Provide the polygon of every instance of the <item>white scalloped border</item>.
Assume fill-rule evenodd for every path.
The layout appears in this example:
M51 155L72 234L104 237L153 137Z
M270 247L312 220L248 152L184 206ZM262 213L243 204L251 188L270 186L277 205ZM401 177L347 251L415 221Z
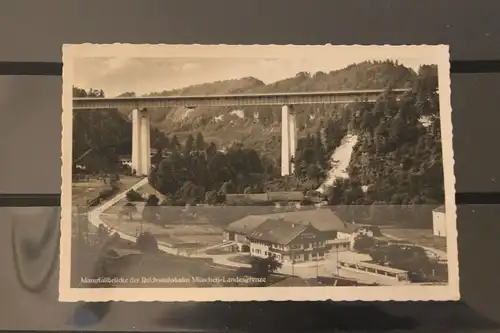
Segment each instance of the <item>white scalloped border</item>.
M86 43L71 45L63 45L62 143L61 231L60 271L59 282L59 301L67 302L84 301L88 302L119 301L135 302L140 301L195 301L199 302L216 301L419 301L447 301L460 299L459 282L459 272L456 217L452 114L451 101L450 60L448 45L334 45L330 44L320 45L229 45L225 44L211 45L193 44L189 45L173 44L99 44ZM445 200L447 223L447 251L449 271L449 283L445 285L421 286L410 285L406 286L350 287L260 287L213 288L70 288L71 246L71 228L72 200L71 196L72 150L72 95L73 61L76 57L112 57L116 56L139 57L172 57L253 58L313 57L334 56L333 52L340 47L344 53L347 47L354 52L382 52L390 48L390 57L396 51L416 57L416 53L432 57L434 63L438 63L443 159L444 175L446 196Z

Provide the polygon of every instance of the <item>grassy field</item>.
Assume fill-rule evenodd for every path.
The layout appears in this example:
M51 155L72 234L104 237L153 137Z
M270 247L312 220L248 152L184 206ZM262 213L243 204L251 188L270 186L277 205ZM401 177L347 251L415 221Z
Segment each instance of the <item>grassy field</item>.
M198 244L202 247L214 245L223 242L222 234L222 230L209 224L204 225L179 225L167 226L167 231L169 232L169 236L176 239L181 243L187 243Z
M238 255L232 256L227 258L228 261L230 261L238 263L250 264L251 260L252 257L248 254L244 255Z
M157 191L148 183L140 188L138 191L140 193L147 196L152 194L157 196L160 200L161 203L165 198L166 197Z
M162 253L154 254L143 254L129 256L115 261L107 262L105 266L108 274L99 274L102 276L113 276L123 278L123 282L114 284L115 287L124 288L177 288L202 287L241 286L249 286L248 284L219 281L220 282L208 281L194 281L192 277L207 278L224 278L242 276L237 270L214 266L211 260L207 259L185 258ZM95 272L97 267L95 259L88 264L95 266L90 271ZM92 285L79 283L79 287L91 287ZM130 282L131 278L138 280L137 282ZM175 277L178 281L172 281ZM93 276L87 276L89 279ZM98 287L101 285L93 285Z
M93 178L88 181L76 182L72 183L72 203L73 207L86 207L89 200L97 198L102 190L110 187L97 178ZM72 230L74 235L80 231L84 232L88 231L92 232L94 228L88 223L85 218L78 218L74 217L72 220ZM138 177L123 176L120 180L120 188L119 192L131 187L131 186L139 181Z
M96 178L92 178L88 181L74 182L72 184L72 202L73 206L85 206L88 200L91 200L97 197L102 190L109 188L109 184L104 183L100 180ZM140 179L136 177L126 176L122 176L120 180L120 190L122 191L130 187L134 184L138 182Z
M446 238L442 237L434 236L431 229L409 229L389 228L385 228L381 230L383 234L387 236L396 238L406 240L411 243L418 245L437 249L442 251L446 251Z
M88 181L77 182L73 182L72 187L72 202L73 206L85 206L89 200L96 198L103 189L109 188L109 185L105 184L100 180L96 179L92 179Z
M204 252L209 255L222 255L230 253L228 252L230 251L226 248L220 249L222 248L213 248L215 249L210 249Z
M151 233L156 236L157 240L167 243L175 247L192 248L194 249L214 245L222 242L222 230L211 225L203 225L197 224L193 225L185 224L160 226L143 221L139 218L132 220L128 220L127 218L119 219L115 216L103 216L102 218L108 225L129 235L135 236L138 230L146 231Z
M161 206L161 216L170 219L165 226L156 225L142 220L142 211L144 207L144 203L139 202L135 204L137 208L137 212L133 215L133 220L130 220L126 217L118 220L117 215L128 200L122 199L115 205L107 210L103 218L109 225L127 234L135 236L138 230L147 231L156 236L157 240L167 243L174 247L195 249L217 244L222 242L222 230L218 227L211 224L208 218L196 213L196 209L192 212L181 212L185 207L173 207ZM148 184L140 188L136 191L144 196L151 194L158 195L154 189Z

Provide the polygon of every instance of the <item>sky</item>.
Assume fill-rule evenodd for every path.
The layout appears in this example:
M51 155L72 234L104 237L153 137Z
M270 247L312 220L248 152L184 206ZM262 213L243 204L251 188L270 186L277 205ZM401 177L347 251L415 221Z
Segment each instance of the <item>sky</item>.
M314 73L318 71L328 72L346 67L351 64L371 60L384 60L391 59L416 70L423 64L433 64L427 59L406 57L408 58L368 57L360 52L358 55L333 59L328 57L316 58L254 58L205 58L201 57L193 58L177 58L165 57L161 58L143 57L82 57L74 60L74 66L73 85L86 89L102 89L108 97L113 97L126 92L134 92L138 95L154 92L177 89L192 85L222 80L235 79L252 76L267 84L294 76L299 72L309 72Z

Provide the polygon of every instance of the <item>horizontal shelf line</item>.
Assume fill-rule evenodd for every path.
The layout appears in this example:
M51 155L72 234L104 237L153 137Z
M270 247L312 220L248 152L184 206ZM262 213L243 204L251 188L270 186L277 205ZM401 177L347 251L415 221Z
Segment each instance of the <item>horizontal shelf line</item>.
M61 203L60 194L53 193L55 194L0 194L0 207L59 207ZM500 192L464 192L460 193L456 193L456 205L500 205Z
M31 75L38 76L61 76L63 65L61 62L29 62L7 61L0 61L0 75L27 76ZM500 73L500 60L456 60L451 62L451 73L458 74L491 73Z

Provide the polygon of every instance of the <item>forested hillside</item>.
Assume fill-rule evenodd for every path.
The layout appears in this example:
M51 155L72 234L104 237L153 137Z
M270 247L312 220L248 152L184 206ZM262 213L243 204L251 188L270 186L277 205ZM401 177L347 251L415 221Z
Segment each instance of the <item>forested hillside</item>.
M395 62L366 62L328 73L319 72L315 73L300 72L294 77L266 85L254 78L247 78L204 84L171 91L157 92L149 94L154 96L171 95L194 95L244 93L261 93L340 90L397 87L404 87L415 79L415 72ZM176 134L183 141L191 131L200 131L208 141L212 141L221 146L227 145L234 141L238 141L260 149L270 149L275 150L280 133L281 111L280 107L264 106L246 107L237 110L229 107L223 108L197 108L186 113L186 109L168 110L156 110L153 121L163 130L170 134ZM322 118L333 113L335 106L302 105L295 108L298 113L298 123L300 127L300 136L304 136L308 133L314 133L318 130ZM263 131L266 135L262 136Z
M330 192L330 203L334 205L353 204L371 205L368 212L358 208L358 213L367 215L376 220L376 216L386 217L388 211L397 219L404 215L415 225L424 226L431 222L429 210L444 202L444 190L439 101L437 90L437 68L433 66L422 66L412 85L413 91L407 94L399 101L391 98L383 97L373 105L367 104L362 105L352 114L349 129L351 133L357 134L359 138L349 165L349 179L337 181Z
M190 110L182 108L176 109L155 109L152 115L152 120L155 125L170 136L175 134L182 142L191 133L200 131L208 142L213 142L219 147L227 147L237 141L247 146L257 149L276 162L279 158L275 151L279 151L280 139L281 108L272 106L256 106L238 109L227 107L218 108L210 107L202 107ZM237 80L230 80L198 85L172 91L154 92L147 94L152 96L222 94L249 93L263 93L305 91L343 90L356 89L400 88L405 87L415 79L415 73L410 69L391 61L383 62L365 62L348 66L347 68L326 73L321 72L313 73L302 72L293 77L267 85L255 78L250 77ZM321 128L321 121L327 117L334 116L335 111L340 111L344 107L328 105L303 105L295 107L299 129L299 137L304 137L308 134L316 134Z
M438 96L437 91L437 71L435 66L423 66L418 73L394 62L381 62L366 62L328 73L299 73L294 77L267 85L254 78L247 78L203 84L173 91L153 92L149 95L188 95L338 90L379 88L388 90L376 103L363 103L346 106L327 105L298 107L299 144L294 160L295 174L288 177L279 176L281 109L272 107L247 107L237 110L233 108L198 108L189 112L183 109L154 110L152 118L153 122L152 146L169 154L164 160L159 154L153 158L153 171L150 177L152 183L158 190L180 202L205 200L215 193L274 190L314 190L321 184L331 166L330 156L345 135L349 133L358 137L348 170L349 179L338 180L326 195L332 205L368 205L362 213L363 218L381 215L382 204L410 206L442 203L444 194ZM87 158L104 165L113 165L112 157L118 154L130 154L131 140L130 110L75 113L74 159L92 148ZM391 96L390 88L412 87L411 91L398 101ZM75 87L76 96L92 95L103 96L102 91L85 92ZM134 93L123 93L130 96ZM429 221L418 221L425 224Z
M117 172L117 163L120 155L131 155L132 129L130 118L118 110L105 109L107 110L92 110L78 111L73 113L73 153L74 169L78 165L85 166L87 172L94 173L104 172L108 173ZM105 93L101 90L93 89L86 91L77 87L73 87L73 97L105 97ZM153 127L151 137L153 142L156 142L165 136L157 129Z

